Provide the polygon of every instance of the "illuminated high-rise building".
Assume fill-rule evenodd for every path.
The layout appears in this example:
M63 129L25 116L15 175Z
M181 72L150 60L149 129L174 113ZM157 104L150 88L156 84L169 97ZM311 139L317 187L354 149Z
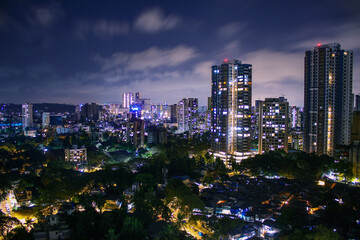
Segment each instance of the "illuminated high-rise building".
M134 93L130 92L124 92L122 96L122 100L123 108L130 108L131 105L135 102L135 98Z
M252 65L242 63L238 60L229 61L225 60L221 65L212 66L212 86L211 133L211 149L215 156L225 160L227 165L229 165L229 159L232 157L239 161L251 155L251 121L252 87Z
M141 94L138 92L124 92L122 96L122 107L124 108L128 108L128 110L131 106L133 104L141 102ZM146 100L148 99L143 99Z
M140 147L140 148L144 147L144 130L145 124L144 120L136 119L132 119L132 120L126 123L126 142L129 143L130 143L136 147Z
M289 103L282 97L278 98L267 98L259 103L259 119L258 117L259 131L258 142L259 154L270 151L273 151L281 149L287 152L288 150L288 136L289 114Z
M353 68L353 52L348 50L343 50L338 42L324 45L319 44L313 48L315 50L306 51L305 56L305 74L304 83L305 87L304 96L304 150L307 152L314 152L319 155L326 154L333 155L335 146L340 145L350 145L350 139L352 110L352 90Z
M48 127L49 127L50 123L50 113L48 112L43 112L42 115L42 124L43 128Z
M23 129L29 128L33 127L33 105L30 103L26 103L22 104L22 123Z
M196 98L183 98L177 105L177 114L178 132L182 133L188 131L191 136L192 134L197 122L198 112L198 99Z

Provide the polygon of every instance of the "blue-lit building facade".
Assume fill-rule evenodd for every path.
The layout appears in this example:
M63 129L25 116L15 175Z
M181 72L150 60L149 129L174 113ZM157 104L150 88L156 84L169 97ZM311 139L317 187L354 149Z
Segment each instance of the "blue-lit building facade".
M211 89L212 93L211 124L211 149L215 156L223 159L229 166L229 159L232 157L239 161L251 155L251 119L252 89L252 64L243 64L240 60L225 61L220 65L212 66L212 85Z
M24 131L26 128L30 128L33 127L33 105L30 103L25 103L23 104L22 105L22 124Z
M197 125L198 113L198 99L196 98L184 98L178 102L177 107L177 115L178 131L179 133L183 133L189 131L189 134L192 135Z
M353 58L353 52L341 49L340 44L336 43L322 45L318 44L313 50L305 52L304 103L304 151L309 152L313 152L319 155L326 154L333 155L335 147L339 145L350 145L351 122L353 106L352 101Z

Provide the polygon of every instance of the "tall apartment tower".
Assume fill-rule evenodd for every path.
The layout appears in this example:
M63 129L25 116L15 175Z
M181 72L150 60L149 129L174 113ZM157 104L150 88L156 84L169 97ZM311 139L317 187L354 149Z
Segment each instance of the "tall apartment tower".
M211 96L212 100L211 119L211 149L215 156L224 160L227 165L229 165L229 158L233 157L236 161L240 161L250 155L251 145L251 115L252 93L252 65L242 63L238 60L229 61L225 60L221 65L212 66L212 91Z
M267 98L259 103L259 116L258 120L259 128L259 134L258 138L259 148L259 154L270 151L281 149L288 151L288 136L289 114L289 104L285 98L281 97L279 98Z
M26 103L22 104L22 125L24 130L28 127L33 127L33 105L30 103Z
M42 126L43 128L48 127L49 127L50 123L50 112L43 112L42 115Z
M134 103L135 99L134 93L130 92L124 92L122 96L122 100L123 108L130 108L131 104ZM138 96L140 97L140 93Z
M177 123L177 104L172 104L174 105L170 105L170 122L173 123Z
M144 129L145 124L144 120L136 119L137 120L133 120L126 123L126 142L129 143L133 144L136 147L140 147L140 148L144 147Z
M198 112L198 99L196 98L185 98L181 100L180 100L178 104L177 105L177 115L178 131L181 133L188 131L189 131L190 135L192 135L192 134L197 122Z
M352 90L353 68L353 52L341 49L340 44L336 43L322 45L318 44L313 50L305 52L304 103L304 150L307 152L314 152L319 155L326 154L333 155L334 149L336 145L350 145L350 140L352 109Z

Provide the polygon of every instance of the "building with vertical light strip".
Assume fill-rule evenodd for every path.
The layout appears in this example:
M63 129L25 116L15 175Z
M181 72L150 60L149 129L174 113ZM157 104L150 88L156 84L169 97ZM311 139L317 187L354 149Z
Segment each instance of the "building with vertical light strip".
M211 116L211 149L215 156L223 159L228 167L230 158L233 157L238 162L246 158L251 155L251 112L252 90L252 65L248 64L243 64L240 60L225 61L220 65L212 66L212 78L211 97L212 101Z
M123 108L130 108L130 107L135 101L135 97L133 92L124 92L122 96L122 100Z
M49 127L50 123L50 112L43 112L42 115L42 127L44 128Z
M24 131L26 128L30 128L33 127L33 105L30 103L25 103L23 104L22 105L22 124Z
M281 149L287 152L288 150L288 136L289 114L289 104L285 98L282 97L278 98L267 98L259 103L259 116L258 120L259 128L258 144L259 148L259 154L270 151L273 151Z
M298 128L302 129L303 127L303 108L301 107L296 106L293 106L289 107L289 114L290 128Z
M198 115L198 99L196 98L185 98L181 100L180 100L177 105L177 115L178 131L179 133L183 133L189 130L189 134L192 135L193 133L194 128L196 127Z
M305 52L304 103L304 150L307 152L313 152L319 155L326 154L333 156L335 146L340 145L350 145L350 139L352 111L352 90L353 68L353 52L348 50L343 50L338 42L324 45L318 44L313 50Z

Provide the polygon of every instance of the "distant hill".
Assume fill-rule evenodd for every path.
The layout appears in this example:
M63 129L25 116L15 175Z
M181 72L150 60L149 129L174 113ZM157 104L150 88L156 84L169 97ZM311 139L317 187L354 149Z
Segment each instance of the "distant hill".
M43 103L39 104L34 104L33 109L35 111L50 112L61 113L65 112L74 113L75 111L75 105L62 104L50 103Z
M50 103L42 103L38 104L37 103L33 104L33 109L34 111L47 112L61 113L65 112L74 113L75 111L75 105L64 104ZM0 104L0 105L3 109L5 107L8 112L21 112L21 104Z

